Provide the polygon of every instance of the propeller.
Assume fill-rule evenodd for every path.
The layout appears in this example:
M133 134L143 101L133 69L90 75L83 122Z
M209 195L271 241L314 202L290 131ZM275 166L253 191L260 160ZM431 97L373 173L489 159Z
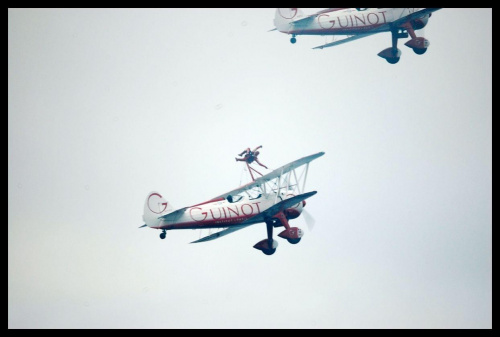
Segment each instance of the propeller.
M303 209L302 212L305 221L309 231L312 231L313 228L315 223L315 219L313 217L307 210Z

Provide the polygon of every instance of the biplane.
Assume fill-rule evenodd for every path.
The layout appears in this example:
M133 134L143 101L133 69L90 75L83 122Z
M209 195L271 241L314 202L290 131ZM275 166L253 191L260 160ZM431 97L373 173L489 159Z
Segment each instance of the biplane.
M306 200L318 192L314 191L306 192L305 185L309 167L311 161L324 155L322 151L299 159L282 166L264 175L254 169L247 163L249 169L259 174L252 175L252 181L235 189L216 196L204 202L178 209L174 209L168 201L159 193L155 191L149 193L145 201L143 219L145 223L142 227L146 227L161 230L160 238L165 239L167 231L182 229L220 229L218 231L192 242L196 243L214 240L234 232L259 223L266 223L267 237L252 246L267 255L271 255L275 253L278 243L273 237L273 228L285 227L278 235L292 244L298 244L304 233L302 229L290 226L289 220L298 218L306 205Z
M391 64L398 63L402 52L397 47L398 39L407 38L409 33L411 39L404 44L411 48L418 55L424 54L431 43L423 37L418 37L415 32L425 27L433 12L441 8L330 8L305 16L300 8L276 8L274 21L275 30L292 35L290 42L295 44L297 35L331 35L339 38L335 41L318 46L312 49L321 49L338 45L383 32L392 32L392 46L381 51L378 55Z

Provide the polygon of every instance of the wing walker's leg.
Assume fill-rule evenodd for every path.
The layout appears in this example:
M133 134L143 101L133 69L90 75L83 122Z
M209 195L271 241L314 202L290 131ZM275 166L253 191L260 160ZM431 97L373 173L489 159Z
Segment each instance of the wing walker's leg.
M246 164L252 178L252 181L255 181L255 179L252 172L252 169L248 163L247 161Z

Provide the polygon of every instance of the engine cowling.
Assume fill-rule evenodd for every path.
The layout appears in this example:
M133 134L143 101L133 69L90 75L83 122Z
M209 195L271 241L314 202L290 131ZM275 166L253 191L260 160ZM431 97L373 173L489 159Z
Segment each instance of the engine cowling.
M410 22L411 25L414 30L419 30L423 28L427 25L430 15L431 14L423 16L423 17L412 20Z

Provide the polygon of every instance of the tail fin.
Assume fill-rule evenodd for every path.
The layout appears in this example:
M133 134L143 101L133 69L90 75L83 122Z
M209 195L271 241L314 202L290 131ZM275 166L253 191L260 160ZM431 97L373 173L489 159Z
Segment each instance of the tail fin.
M298 8L277 8L275 13L274 24L276 28L281 32L287 32L291 29L289 23L297 20L303 17L303 12Z
M143 220L148 227L156 227L159 225L160 221L159 217L166 214L170 213L174 210L170 203L165 200L160 193L154 191L149 193L145 201L144 209Z

